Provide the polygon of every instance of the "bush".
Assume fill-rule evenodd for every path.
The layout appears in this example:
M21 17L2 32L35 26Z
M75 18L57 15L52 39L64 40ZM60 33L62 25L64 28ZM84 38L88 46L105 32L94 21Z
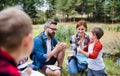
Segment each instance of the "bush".
M75 28L72 27L74 26L66 25L59 25L58 27L58 31L56 32L56 36L59 41L64 42L66 42L69 46L69 41L71 36L75 33Z
M105 28L109 31L120 32L120 25L115 25L117 26L108 26Z
M45 19L37 18L32 18L33 24L42 24L46 22L46 20Z

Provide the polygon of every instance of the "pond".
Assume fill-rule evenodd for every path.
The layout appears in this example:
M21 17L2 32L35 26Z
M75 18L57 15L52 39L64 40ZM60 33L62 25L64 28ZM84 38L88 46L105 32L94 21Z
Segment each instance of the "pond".
M116 64L119 64L120 66L120 57L118 58L116 58Z
M110 53L103 53L103 58L109 58L113 60L116 64L120 65L120 53L116 53L115 55L111 55Z

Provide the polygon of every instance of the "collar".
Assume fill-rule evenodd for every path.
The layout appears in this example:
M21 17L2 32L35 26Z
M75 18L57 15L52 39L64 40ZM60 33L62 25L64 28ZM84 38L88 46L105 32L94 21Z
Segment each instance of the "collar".
M45 34L45 30L44 33L43 31L41 35L43 39L47 39L47 36Z
M0 60L4 60L10 63L15 66L17 66L17 64L12 56L10 56L5 50L1 50L0 48Z
M46 40L47 40L47 35L46 37L45 32L44 30L41 34L42 38ZM53 40L55 38L53 37L50 39Z

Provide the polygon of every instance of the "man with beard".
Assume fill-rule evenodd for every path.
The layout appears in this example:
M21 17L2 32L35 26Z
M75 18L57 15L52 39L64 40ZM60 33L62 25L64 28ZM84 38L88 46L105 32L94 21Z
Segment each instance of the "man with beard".
M57 22L53 21L47 21L44 25L44 30L41 34L34 38L34 46L33 51L30 57L33 61L33 65L34 65L33 69L37 69L35 68L39 69L39 68L45 73L48 75L52 75L59 76L61 75L60 69L58 67L62 68L62 64L64 59L64 55L66 47L66 44L62 42L58 42L56 38L54 37L57 30ZM49 67L47 66L49 65L53 65L57 62L56 61L58 62L57 67L59 69L52 69Z

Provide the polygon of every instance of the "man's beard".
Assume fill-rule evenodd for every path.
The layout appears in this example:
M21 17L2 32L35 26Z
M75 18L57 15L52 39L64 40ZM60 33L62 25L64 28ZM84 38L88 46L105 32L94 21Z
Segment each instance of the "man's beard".
M55 32L50 33L49 31L48 33L47 33L50 38L54 37L55 36Z

